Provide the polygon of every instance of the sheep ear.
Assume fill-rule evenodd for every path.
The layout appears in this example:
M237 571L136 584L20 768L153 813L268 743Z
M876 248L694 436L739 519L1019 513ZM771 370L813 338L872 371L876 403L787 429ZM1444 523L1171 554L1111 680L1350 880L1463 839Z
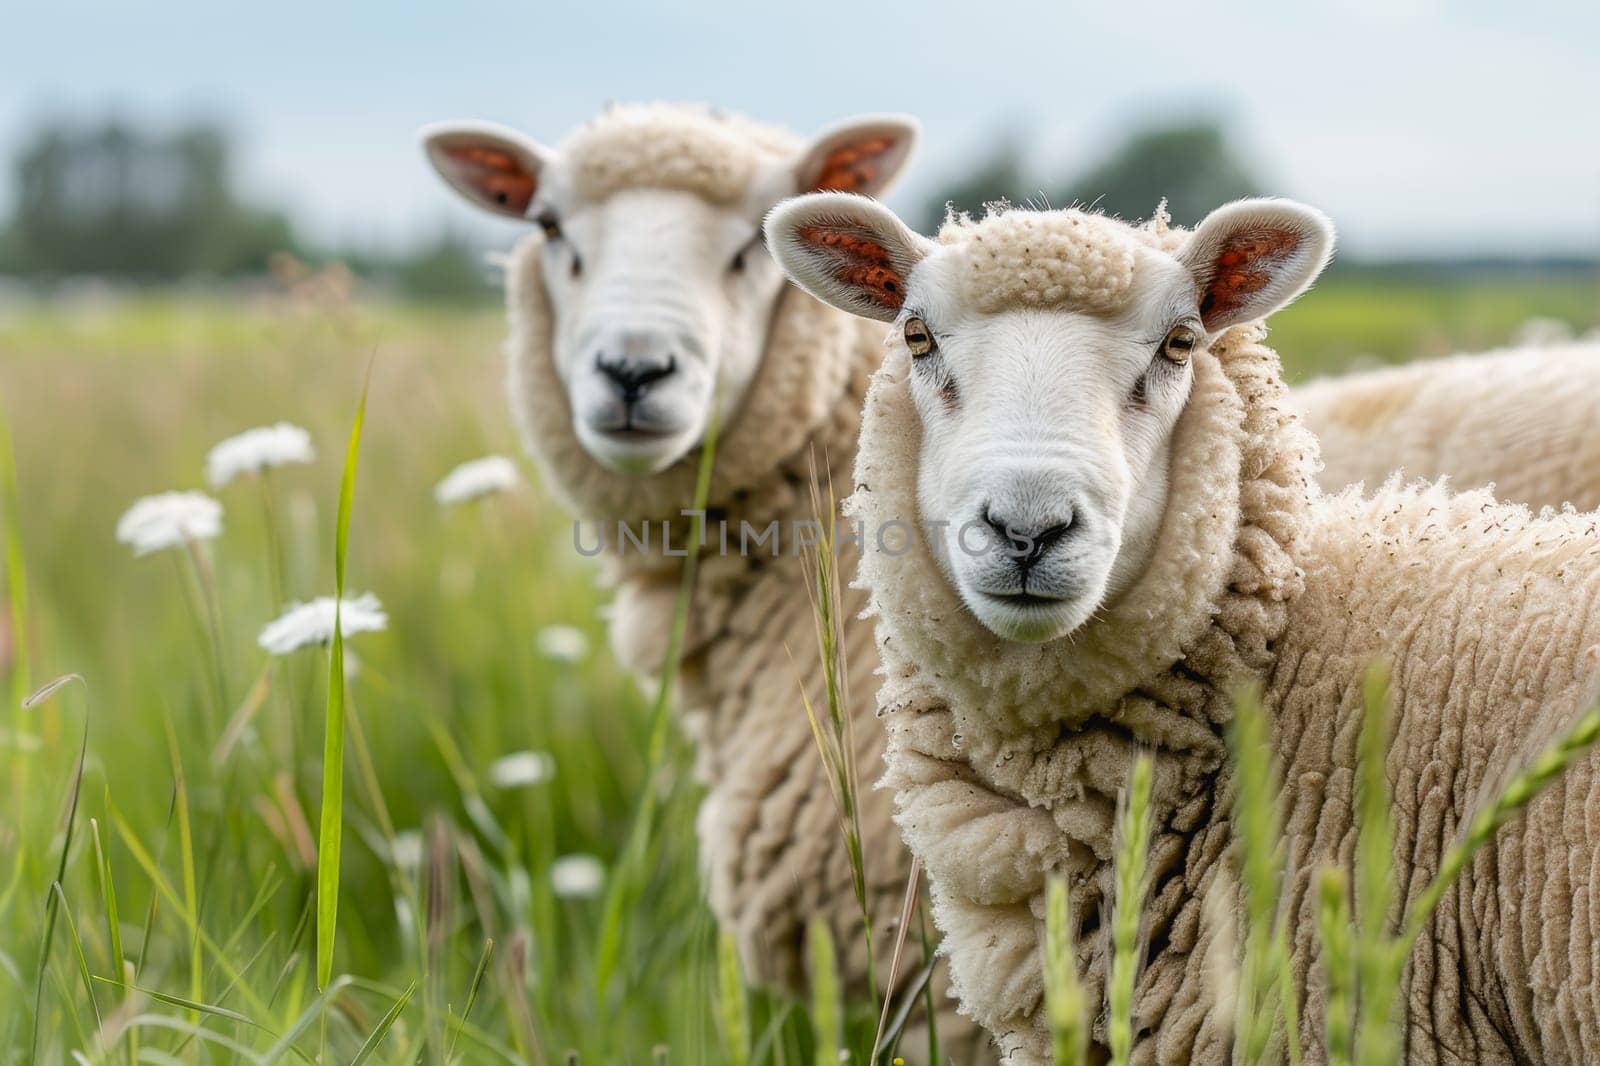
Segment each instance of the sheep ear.
M817 136L802 156L796 168L796 192L843 191L878 196L891 186L909 159L919 139L921 126L909 115L884 114L857 117L832 126Z
M1178 256L1194 277L1202 323L1213 334L1235 324L1265 318L1303 293L1327 265L1334 247L1334 228L1326 216L1314 209L1288 200L1254 199L1234 202L1212 212L1195 230Z
M868 197L845 193L817 193L783 201L768 215L764 228L766 243L777 262L796 283L821 301L862 317L892 322L904 304L909 276L932 244L907 228L893 212Z
M419 134L427 159L446 182L472 204L495 214L524 219L538 189L540 173L552 157L552 152L514 130L491 123L475 122L451 122L428 125Z

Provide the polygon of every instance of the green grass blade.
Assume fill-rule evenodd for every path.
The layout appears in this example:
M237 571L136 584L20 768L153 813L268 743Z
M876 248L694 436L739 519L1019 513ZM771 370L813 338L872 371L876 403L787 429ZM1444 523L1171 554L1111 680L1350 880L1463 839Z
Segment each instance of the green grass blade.
M337 918L343 822L343 792L345 675L341 612L344 594L347 552L356 473L370 381L364 385L347 446L339 498L335 555L335 620L331 645L325 724L322 794L317 869L316 969L318 989L327 989L332 977Z
M736 939L730 930L722 929L718 933L717 952L718 997L716 1001L718 1021L728 1066L747 1066L749 1061L750 1039L749 1002L738 954Z
M90 1002L95 1018L97 1030L103 1028L104 1022L94 992L90 971L80 938L60 881L56 881L51 886L53 894L58 898L58 911L68 931L81 981Z
M1329 1066L1351 1066L1356 1024L1355 1011L1357 980L1357 949L1352 948L1349 906L1343 875L1339 870L1331 868L1322 870L1319 885L1318 929L1321 942L1321 955L1327 986L1325 1013L1324 1045Z
M1126 1066L1131 1057L1133 1026L1133 999L1141 952L1140 937L1144 900L1148 886L1147 872L1152 828L1151 797L1153 782L1153 761L1148 753L1141 753L1135 760L1121 807L1114 861L1115 892L1112 914L1112 953L1108 985L1108 1038L1113 1066Z
M262 1064L270 1064L281 1060L285 1054L293 1054L305 1061L310 1062L311 1058L296 1046L296 1042L320 1019L325 1017L326 1008L353 982L348 975L342 975L329 983L299 1015L262 1057Z
M1356 778L1358 833L1356 848L1355 899L1356 936L1355 957L1359 986L1360 1013L1355 1060L1363 1062L1395 1061L1400 1056L1399 1042L1390 1020L1400 991L1400 974L1388 965L1388 933L1386 927L1396 873L1393 856L1394 834L1391 798L1386 769L1389 731L1387 711L1389 668L1381 661L1370 666L1364 684L1364 715L1358 743Z
M199 928L197 880L187 788L177 737L170 716L165 724L174 782L176 815L178 824L184 913L188 925L192 928ZM203 997L203 955L198 937L190 936L190 997L198 1002Z
M494 939L487 939L469 987L467 998L460 1015L453 1021L447 1044L446 1061L452 1060L455 1046L462 1027L469 1018L492 958L494 950Z
M188 923L189 918L176 891L162 874L159 866L135 835L131 826L118 810L109 807L108 811L129 853L143 870L156 890L153 896L165 899ZM190 936L195 937L233 982L237 984L251 1009L259 1013L266 1013L266 1005L256 996L247 982L241 982L242 974L212 937L198 924L190 924L187 930Z
M416 989L416 984L413 980L386 1013L351 1061L350 1066L361 1066L377 1049L384 1037L398 1020L408 1004Z
M815 1061L818 1066L836 1066L841 1061L840 1052L842 1044L843 1026L841 993L834 940L826 923L819 919L813 919L808 926L808 939L812 1000L812 1022L815 1032Z
M1065 879L1058 876L1050 878L1047 888L1046 917L1045 990L1047 1021L1051 1035L1055 1066L1078 1066L1087 1062L1088 1037L1085 996L1077 974L1071 919L1069 891Z
M1271 1060L1269 1052L1280 1018L1285 1019L1290 1062L1300 1061L1298 1033L1286 1018L1298 1013L1292 1009L1293 988L1289 985L1282 925L1279 919L1283 853L1278 813L1279 791L1266 715L1256 691L1244 691L1235 698L1235 715L1227 730L1235 791L1232 819L1240 853L1239 865L1244 894L1243 961L1235 1004L1235 1042L1238 1062L1252 1064Z
M70 789L62 847L54 881L57 885L64 879L71 848L87 750L90 715L86 706L79 753ZM35 1000L29 1062L36 1059L44 986L58 911L58 896L47 892L43 935L35 991ZM22 701L21 705L25 710L36 707L67 685L75 681L88 689L82 677L76 674L68 674L55 679Z
M248 1026L276 1036L273 1031L243 1013L227 1008L160 991L156 989L95 976L94 980L128 989L169 1005L178 1007L195 1014L211 1015Z
M0 410L0 512L4 513L0 526L0 543L3 547L4 574L14 655L10 681L11 692L10 707L18 733L23 728L22 705L29 691L28 646L26 634L27 592L26 575L23 562L15 458L8 421Z
M114 975L120 978L124 975L126 962L120 927L120 922L116 891L108 856L104 850L98 820L90 819L91 837L94 848L97 883L106 917L107 929ZM109 789L107 795L107 806L109 806Z

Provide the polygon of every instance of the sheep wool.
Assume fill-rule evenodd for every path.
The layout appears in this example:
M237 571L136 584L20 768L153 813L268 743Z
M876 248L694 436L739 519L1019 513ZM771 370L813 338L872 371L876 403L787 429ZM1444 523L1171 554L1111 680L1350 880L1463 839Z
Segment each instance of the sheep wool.
M1572 503L1579 511L1600 507L1600 442L1593 430L1600 420L1600 343L1592 340L1532 346L1421 362L1317 381L1291 390L1292 398L1321 442L1325 467L1319 481L1329 491L1358 482L1375 489L1396 469L1409 479L1435 479L1446 476L1461 487L1493 484L1496 497L1537 508Z
M1237 952L1240 898L1229 860L1232 789L1223 734L1241 685L1260 687L1284 778L1292 966L1307 1057L1319 1057L1323 984L1315 964L1316 870L1353 861L1355 754L1367 665L1381 656L1392 662L1392 742L1388 756L1401 882L1389 923L1420 893L1474 808L1588 704L1600 661L1600 536L1594 516L1531 513L1486 495L1388 482L1369 500L1352 491L1324 497L1313 484L1318 447L1288 403L1278 360L1257 324L1234 327L1194 357L1193 391L1173 437L1168 505L1150 564L1129 588L1071 636L1042 644L1004 642L968 613L920 538L904 552L865 552L857 576L870 593L885 676L878 699L889 732L886 779L906 841L923 862L961 1007L993 1034L1007 1063L1048 1063L1041 958L1046 877L1065 875L1072 891L1080 966L1094 1002L1104 993L1115 801L1138 750L1155 755L1152 879L1143 925L1146 956L1136 984L1133 1062L1229 1062L1232 1003L1220 1002L1217 974ZM1600 771L1586 758L1483 851L1448 895L1411 957L1404 990L1408 1062L1590 1062L1600 1055L1600 920L1589 903L1600 874ZM920 423L909 391L909 357L897 348L872 378L848 514L871 527L916 520Z
M804 143L790 132L731 113L676 103L616 104L574 132L560 148L575 176L576 192L590 200L602 200L621 189L642 186L669 188L694 193L717 205L738 201L748 190L761 167L794 158Z
M1571 505L1581 511L1600 507L1600 441L1591 430L1600 417L1600 335L1576 340L1534 319L1512 349L1460 355L1324 378L1290 389L1290 400L1319 442L1323 468L1316 479L1326 493L1359 484L1374 491L1397 472L1406 480L1449 480L1462 488L1491 487L1498 499L1537 508ZM1152 247L1173 253L1186 241L1189 231L1172 225L1164 203L1140 229L1139 237Z
M732 541L746 522L757 532L779 522L781 544L722 553L714 530L700 560L675 696L685 729L697 745L697 773L708 786L696 826L710 906L720 923L735 934L748 981L795 994L805 989L805 937L809 923L820 918L831 927L848 995L863 997L867 987L867 944L839 819L801 695L802 677L813 706L825 707L803 553L795 550L794 523L816 521L810 486L813 469L824 485L847 486L867 381L883 353L883 328L831 309L791 286L782 296L759 368L739 411L721 428L710 490L709 521L724 524ZM682 512L695 497L699 450L649 479L621 476L594 460L575 437L568 402L551 357L551 313L541 275L541 235L533 234L516 247L507 267L509 393L514 416L545 485L585 522L670 525L672 554L659 539L643 552L608 541L602 580L614 590L609 638L620 663L643 678L658 675L667 652L691 524ZM786 135L694 110L657 106L609 111L562 149L579 156L591 196L636 182L674 185L716 199L735 198L760 156L790 144ZM880 986L885 983L910 865L885 792L866 791L858 800ZM862 592L848 590L843 606L846 679L856 759L868 781L880 768L885 738L874 717L877 659ZM943 994L940 1039L955 1061L981 1060L987 1040ZM854 555L841 553L840 572L853 573Z

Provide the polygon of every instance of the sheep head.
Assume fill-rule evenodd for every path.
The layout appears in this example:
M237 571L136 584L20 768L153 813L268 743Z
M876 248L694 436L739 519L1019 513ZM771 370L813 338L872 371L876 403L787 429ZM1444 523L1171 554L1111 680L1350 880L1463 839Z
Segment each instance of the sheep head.
M791 278L825 302L891 324L885 373L905 372L920 425L916 478L918 517L932 556L967 608L986 628L1006 639L1038 643L1069 635L1132 585L1146 568L1170 503L1168 474L1173 435L1189 399L1195 361L1227 327L1265 317L1306 290L1332 254L1332 226L1319 212L1284 200L1243 200L1215 211L1179 246L1153 231L1082 211L1002 211L980 221L952 220L935 241L916 235L886 208L862 197L820 193L782 203L766 221L768 245Z
M770 323L786 282L764 248L759 224L767 209L784 197L819 189L885 190L895 179L916 141L916 124L907 117L875 116L840 124L806 144L779 130L704 109L673 105L617 106L578 130L559 148L548 148L513 130L479 122L430 125L422 134L427 158L451 187L480 209L534 224L543 230L542 273L552 319L551 356L568 397L576 436L589 454L614 471L641 476L657 473L682 458L700 441L714 411L724 425L739 408L764 353Z

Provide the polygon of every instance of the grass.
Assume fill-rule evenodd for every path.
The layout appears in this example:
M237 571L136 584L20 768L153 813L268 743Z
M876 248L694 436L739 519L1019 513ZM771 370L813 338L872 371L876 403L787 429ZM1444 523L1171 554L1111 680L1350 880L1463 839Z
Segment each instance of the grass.
M453 464L490 452L519 455L502 395L499 314L277 303L223 304L154 297L118 304L0 309L0 690L10 702L0 717L0 1062L67 1061L75 1049L93 1062L426 1061L649 1063L727 1061L796 1066L848 1045L863 1060L885 1016L893 1034L905 1004L841 1004L825 979L816 1004L784 1004L748 990L704 906L694 855L695 787L688 746L606 656L593 570L573 549L567 516L530 489L447 512L433 505L430 488ZM1370 354L1381 359L1504 340L1531 314L1594 325L1595 286L1332 284L1278 318L1273 337L1297 378ZM318 462L224 489L225 533L190 559L131 558L111 537L118 515L138 495L200 485L203 452L220 437L281 418L308 426L320 448ZM388 632L354 636L335 658L315 648L273 660L254 641L285 601L334 592L339 529L348 530L347 589L377 592L391 617ZM1065 892L1052 900L1053 999L1065 996L1063 1047L1077 1047L1093 1009L1072 1009L1070 926ZM567 855L596 855L608 873L599 895L558 895L550 870ZM496 785L495 760L528 750L549 753L556 773L541 785ZM359 493L341 492L344 450L371 361L370 395L361 432ZM541 654L535 636L552 624L578 627L592 650L573 661ZM34 680L72 673L87 681L24 711ZM823 742L843 748L830 705L814 708ZM809 956L826 974L840 947L816 936ZM324 763L348 769L350 788L325 790ZM924 977L914 942L904 972L913 991ZM333 825L341 837L338 861L317 860ZM333 741L332 701L343 701L343 751ZM845 823L856 770L840 765ZM817 571L815 595L826 601L835 576ZM1276 966L1267 958L1258 985L1270 990Z

